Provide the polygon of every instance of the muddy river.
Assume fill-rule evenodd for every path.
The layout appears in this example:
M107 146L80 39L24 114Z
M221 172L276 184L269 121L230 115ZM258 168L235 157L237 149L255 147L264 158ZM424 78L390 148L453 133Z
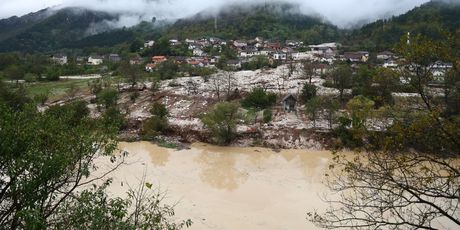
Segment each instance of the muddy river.
M129 152L125 165L109 176L115 179L109 191L114 195L124 196L130 186L136 186L145 173L147 181L167 192L167 203L178 203L175 208L177 217L181 219L190 218L193 222L192 229L217 229L221 230L240 229L316 229L313 225L306 221L306 213L317 209L322 210L325 206L320 198L325 189L321 183L331 157L331 152L296 150L286 150L278 153L269 149L259 148L240 148L218 147L202 143L192 144L191 149L178 151L159 147L148 142L138 142L134 143L121 143L119 149Z

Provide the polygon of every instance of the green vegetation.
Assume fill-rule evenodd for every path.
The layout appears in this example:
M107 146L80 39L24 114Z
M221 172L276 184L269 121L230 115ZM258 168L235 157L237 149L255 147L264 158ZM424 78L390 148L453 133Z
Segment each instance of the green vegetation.
M217 143L220 144L227 145L231 143L237 136L236 128L237 124L242 118L238 111L239 105L235 103L229 102L222 102L217 104L206 114L202 117L202 121L206 127L211 133Z
M142 130L142 134L144 138L148 139L152 139L156 137L157 135L162 134L167 131L169 126L167 117L169 116L169 113L164 105L157 102L155 102L150 110L152 117L147 120L143 126Z
M460 70L458 33L439 41L433 40L423 36L414 36L409 44L403 40L398 46L398 52L409 64L399 71L400 75L410 80L410 85L421 99L416 110L402 106L392 106L388 108L393 112L386 117L392 120L384 130L377 131L367 126L366 121L375 106L373 101L361 95L355 97L347 103L350 118L341 117L336 133L344 144L364 150L355 158L336 154L328 176L327 184L333 195L333 199L326 199L333 204L341 203L339 206L332 205L323 213L309 213L308 218L320 227L327 228L354 228L358 229L379 228L420 228L431 229L441 220L454 226L460 225L460 220L457 211L459 200L458 194L460 177L458 163L460 144L460 118L458 113L450 113L448 106L449 101L458 101L459 68ZM447 76L451 77L449 86L445 85L448 94L440 96L432 93L428 85L433 76L428 67L436 60L442 60L454 63ZM360 215L356 216L356 210L360 210Z
M409 32L413 35L421 34L436 40L444 38L444 30L451 32L455 32L460 26L460 5L452 1L450 4L440 1L431 1L402 15L388 19L379 20L373 23L366 25L359 30L355 30L351 38L347 39L350 43L358 47L371 51L380 51L392 48L399 42L400 38Z
M276 104L276 98L277 98L276 94L268 92L261 88L255 88L251 90L251 91L245 98L241 103L243 107L247 108L251 108L255 109L259 111L270 107Z
M204 35L209 36L214 36L226 39L252 39L257 36L261 36L267 39L277 39L281 40L292 39L299 39L308 43L315 43L335 40L339 37L339 33L336 27L326 23L323 23L321 19L312 17L297 13L294 5L283 3L272 3L265 5L256 5L248 8L236 5L229 7L221 12L217 17L218 23L218 27L217 32L214 27L214 18L211 18L206 15L198 15L192 18L184 19L177 22L167 31L166 36L182 39L188 38L197 38Z

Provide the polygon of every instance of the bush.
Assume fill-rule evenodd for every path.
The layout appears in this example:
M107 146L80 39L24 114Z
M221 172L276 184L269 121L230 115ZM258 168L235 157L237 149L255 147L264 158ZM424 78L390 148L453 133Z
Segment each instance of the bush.
M121 130L125 128L126 128L127 122L127 121L125 118L117 108L113 108L113 107L106 110L103 115L103 121L106 127L111 127L115 129L116 130Z
M202 117L202 121L212 134L218 144L222 144L227 145L231 143L237 136L236 128L238 121L243 118L238 112L239 105L235 103L229 102L223 102L215 105L212 110Z
M260 88L254 88L246 97L242 102L242 106L246 108L253 108L257 110L262 110L270 107L276 104L276 100L277 98L276 94L272 93L267 93L264 89Z
M314 85L307 83L306 83L303 88L302 91L302 99L306 102L307 102L313 98L316 97L317 91L317 87Z
M152 108L151 107L150 112L153 116L146 121L144 125L142 131L143 138L152 139L156 136L163 133L168 130L169 126L167 116L168 118L169 113L164 105L163 105L159 103L153 103Z
M98 93L97 95L97 99L99 103L104 105L106 109L107 109L116 105L119 95L117 89L107 88Z
M265 109L263 113L263 119L264 123L268 123L272 120L273 114L271 109Z

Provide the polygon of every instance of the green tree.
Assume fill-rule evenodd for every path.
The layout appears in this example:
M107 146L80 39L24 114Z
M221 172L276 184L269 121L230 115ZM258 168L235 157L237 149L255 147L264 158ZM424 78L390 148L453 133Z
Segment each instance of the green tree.
M365 97L360 95L355 97L348 102L346 107L350 113L352 122L352 127L355 128L365 128L365 124L371 113L374 106L374 102L371 100Z
M119 94L117 90L112 88L107 88L105 89L104 89L98 93L97 98L98 103L102 104L104 105L106 109L116 106L119 96Z
M169 127L168 120L169 113L167 109L163 104L157 102L152 105L152 107L150 110L152 117L147 120L143 126L142 133L144 137L148 139L152 139L158 135L163 133L168 130Z
M255 88L251 90L251 91L245 98L241 103L243 107L248 108L253 108L259 111L270 107L276 104L276 94L268 92L267 92L262 88Z
M301 92L302 99L306 102L307 102L312 99L316 97L317 91L317 87L314 85L307 83L305 83L302 89L302 94Z
M351 67L348 65L344 64L340 65L331 72L331 76L333 80L334 87L338 89L340 94L340 99L343 103L344 98L343 97L345 89L347 89L351 87L352 83L352 72L353 74Z
M92 170L94 165L92 159L99 154L110 155L116 146L113 134L83 114L78 114L78 120L74 118L77 111L75 105L56 106L43 113L37 112L35 106L27 106L21 111L14 111L1 103L0 108L0 134L1 138L0 145L0 204L0 225L8 229L47 228L49 219L56 211L63 201L70 197L82 186Z
M238 123L243 117L238 113L239 105L235 103L227 102L222 102L217 104L206 114L201 119L204 124L210 131L217 142L217 143L226 145L231 143L235 139L237 135L236 128Z
M458 213L460 182L460 170L458 162L458 151L460 147L460 121L457 116L442 115L445 107L438 104L443 100L429 96L430 87L428 83L431 76L430 65L436 60L452 60L454 70L458 70L458 51L450 52L459 46L451 42L450 36L439 42L415 35L407 44L407 38L403 38L397 53L406 60L407 65L401 68L400 76L410 77L414 88L422 100L417 111L405 111L403 107L396 111L396 116L391 116L392 124L381 132L370 132L366 134L365 151L353 158L337 155L331 168L327 184L335 196L325 199L333 204L325 213L310 213L308 218L319 226L330 229L337 228L370 229L431 229L458 228L460 221Z
M7 67L3 72L3 73L6 77L7 78L18 83L18 81L24 78L25 73L23 69L19 66L15 65L14 65Z
M309 117L313 122L313 125L315 129L316 127L316 121L318 118L322 108L321 100L319 97L315 97L311 99L306 103L306 112Z

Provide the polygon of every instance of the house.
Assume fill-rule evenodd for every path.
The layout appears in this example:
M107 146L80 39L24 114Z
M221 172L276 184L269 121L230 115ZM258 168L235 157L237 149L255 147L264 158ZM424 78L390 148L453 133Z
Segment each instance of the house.
M386 61L383 65L384 68L396 69L398 66L398 64L394 61Z
M279 42L267 42L265 45L265 47L271 49L276 50L280 50L281 48L281 43Z
M297 61L304 60L312 60L313 58L313 57L312 53L308 52L296 52L291 54L293 60Z
M146 41L144 44L144 48L149 48L154 46L155 42L152 40L148 40L150 41Z
M62 54L57 54L53 56L52 57L52 61L55 63L62 65L64 65L68 63L68 59L66 55Z
M156 64L157 64L167 61L167 58L164 56L153 56L152 58L152 62Z
M117 54L111 54L108 56L108 60L111 62L119 62L123 59Z
M287 60L287 55L286 53L278 52L273 54L273 59L278 60Z
M134 57L136 58L131 58L129 62L131 65L139 65L143 63L144 61L144 59L140 57Z
M268 48L266 48L260 51L260 55L266 56L270 56L274 54L276 51L272 49Z
M258 55L260 55L260 53L256 47L252 46L246 46L248 47L244 47L240 52L240 56L243 57L252 57Z
M170 39L169 42L171 46L176 46L180 44L180 41L177 39Z
M233 43L234 46L238 48L242 48L247 46L248 45L246 41L242 40L235 40Z
M103 63L103 58L101 56L93 55L94 56L90 56L88 59L87 63L90 65L99 65Z
M200 56L205 56L207 55L206 52L205 53L202 49L198 48L194 48L196 49L193 49L193 54L194 56L198 56L202 57Z
M281 102L283 106L283 110L286 112L291 112L295 111L295 108L297 100L292 94L289 94L283 98Z
M145 70L145 71L149 72L153 72L156 67L156 64L152 63L148 63L147 65L146 63Z
M453 66L453 64L451 63L446 63L441 61L437 61L430 65L431 68L430 68L433 75L434 80L438 82L444 82L444 79L446 74Z
M344 57L346 61L355 62L367 62L369 58L369 52L365 51L360 51L356 52L346 52L344 53Z
M319 55L320 57L324 57L328 58L333 57L337 55L337 50L340 45L341 44L335 43L322 43L324 44L314 45L310 45L309 48L310 48L312 53Z
M383 51L385 52L381 52L377 54L376 58L379 60L386 61L394 58L394 54L392 52L388 51Z
M191 43L195 43L195 40L191 39L187 39L189 38L185 39L185 43L190 44Z
M286 42L285 42L287 46L292 47L299 47L304 44L303 43L303 42L295 40L286 40Z
M227 66L234 69L240 69L242 65L241 61L237 59L233 60L228 60L227 62Z

